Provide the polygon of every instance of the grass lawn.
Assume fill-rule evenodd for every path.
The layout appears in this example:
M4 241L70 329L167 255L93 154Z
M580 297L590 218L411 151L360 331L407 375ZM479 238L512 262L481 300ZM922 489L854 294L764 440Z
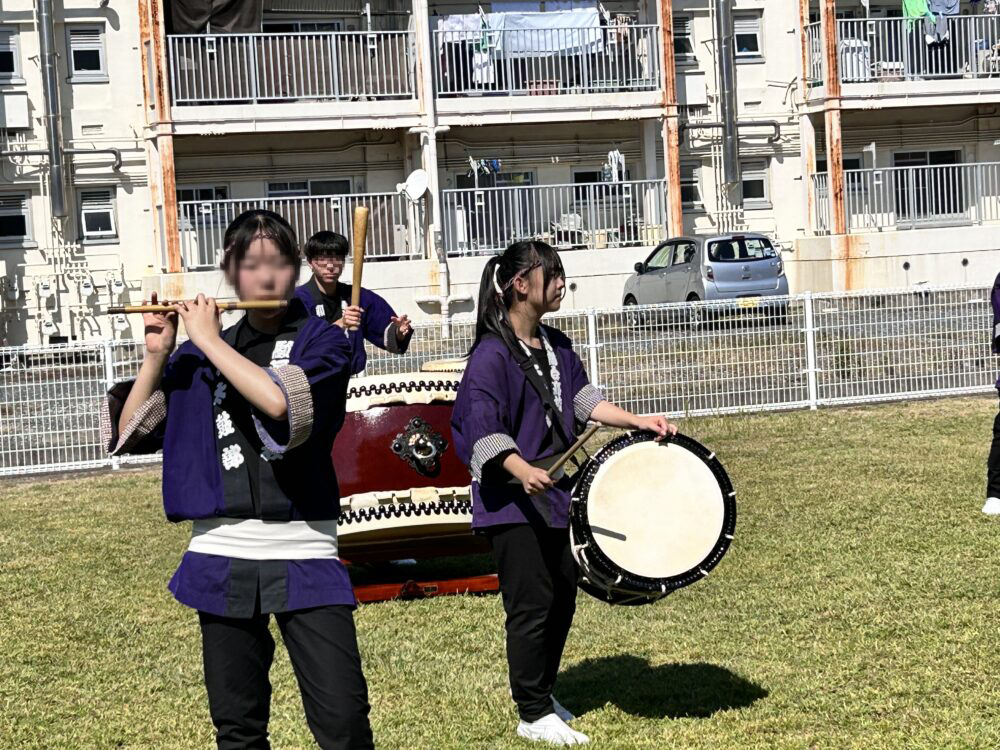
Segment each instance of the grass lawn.
M731 551L709 578L648 607L612 608L582 594L556 692L597 748L995 748L1000 746L1000 576L1000 521L979 514L995 399L969 398L845 410L688 420L681 429L717 450L738 488L738 531ZM161 515L158 472L149 470L54 480L8 480L0 485L0 748L210 748L213 740L201 674L199 634L195 614L173 601L165 586L186 542L188 527L168 525ZM507 694L500 599L486 595L366 605L356 613L379 748L527 748L513 734L516 714ZM280 646L273 672L272 732L275 749L313 748L286 653Z

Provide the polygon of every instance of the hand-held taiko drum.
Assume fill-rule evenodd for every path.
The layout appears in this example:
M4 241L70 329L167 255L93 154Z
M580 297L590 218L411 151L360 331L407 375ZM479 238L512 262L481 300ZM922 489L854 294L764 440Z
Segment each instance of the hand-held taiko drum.
M570 531L573 554L580 568L580 589L612 604L642 604L655 601L706 576L716 566L728 549L734 533L736 516L735 495L730 479L715 454L691 438L680 434L659 442L649 432L632 432L610 441L581 468L574 490L570 513Z

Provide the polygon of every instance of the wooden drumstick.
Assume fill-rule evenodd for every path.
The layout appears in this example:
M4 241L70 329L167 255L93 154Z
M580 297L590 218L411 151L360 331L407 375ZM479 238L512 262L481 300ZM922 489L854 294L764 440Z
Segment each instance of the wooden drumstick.
M354 237L353 250L353 280L351 305L357 308L360 304L360 297L363 267L368 227L369 209L365 206L360 206L355 207L353 219L353 233ZM357 330L358 326L350 326L351 331Z
M589 426L585 431L574 443L547 471L549 477L555 476L562 467L602 426L596 423Z
M229 301L220 301L216 300L217 309L222 311L235 310L265 309L269 310L287 308L288 300ZM166 302L165 303L138 305L115 306L107 308L106 314L125 314L155 312L173 312L173 303Z

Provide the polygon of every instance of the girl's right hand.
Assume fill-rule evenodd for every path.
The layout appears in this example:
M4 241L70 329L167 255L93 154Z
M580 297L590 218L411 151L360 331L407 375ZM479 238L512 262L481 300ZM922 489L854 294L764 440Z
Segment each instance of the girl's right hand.
M152 312L143 314L146 351L150 354L159 355L169 355L173 350L176 342L177 328L177 312ZM158 304L157 293L153 291L149 304ZM147 304L144 300L143 304Z
M522 474L519 478L526 493L530 495L536 495L554 487L554 482L545 469L530 466Z

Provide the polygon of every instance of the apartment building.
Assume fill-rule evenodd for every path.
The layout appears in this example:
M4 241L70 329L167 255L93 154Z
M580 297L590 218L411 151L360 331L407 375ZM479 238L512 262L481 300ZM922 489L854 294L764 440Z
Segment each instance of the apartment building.
M52 25L60 113L63 207L53 197L40 1L6 0L0 12L0 260L6 267L0 335L13 343L132 335L130 322L101 315L106 300L139 299L152 288L172 297L197 293L228 294L217 266L225 224L247 207L266 206L287 215L303 238L320 228L348 232L353 206L364 202L371 210L365 281L419 321L470 311L484 258L518 238L539 237L565 250L570 306L617 305L631 267L670 235L748 230L768 232L782 245L793 291L962 281L986 277L998 257L987 236L1000 190L989 162L1000 68L999 35L979 4L945 20L932 44L893 8L835 3L664 0L471 2L421 0L265 0L210 15L188 0L57 4ZM426 172L426 193L402 188L415 169Z

